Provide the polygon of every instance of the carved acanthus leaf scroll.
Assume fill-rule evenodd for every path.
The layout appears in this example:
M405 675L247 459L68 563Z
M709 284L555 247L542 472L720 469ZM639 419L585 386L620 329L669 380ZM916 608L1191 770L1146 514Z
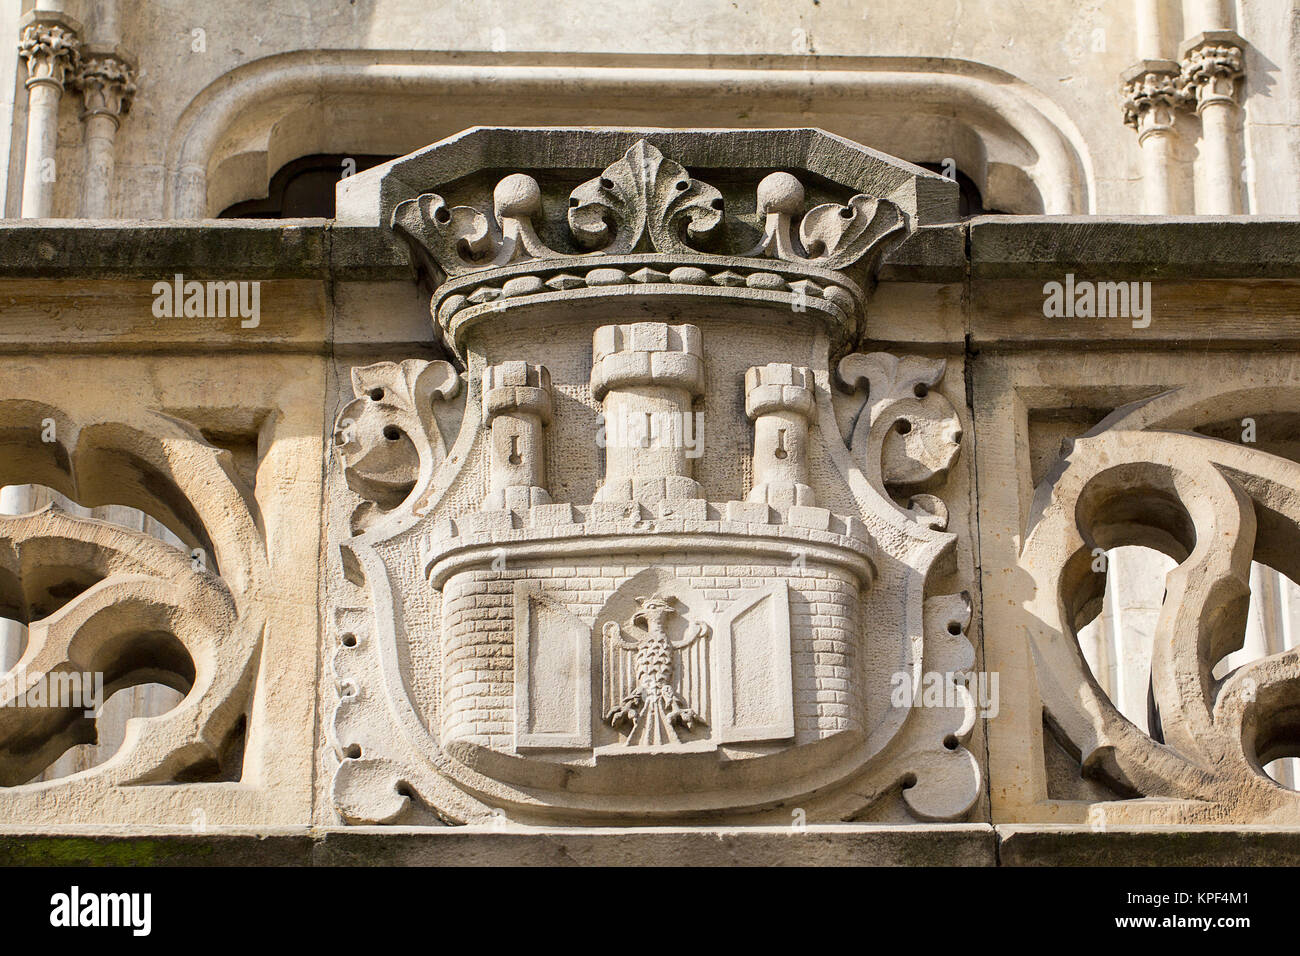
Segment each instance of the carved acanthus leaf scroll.
M763 236L758 245L744 254L751 256L765 256L838 270L850 267L878 248L882 240L904 228L905 220L901 210L892 202L860 194L852 197L847 204L825 203L805 212L805 193L802 184L790 173L778 172L768 176L758 185L758 213L764 217Z
M393 228L418 246L428 250L448 276L503 266L520 260L553 258L561 255L548 247L537 235L531 220L542 212L540 189L535 179L525 174L513 174L502 179L495 189L490 213L467 205L450 206L437 194L427 193L398 205L393 214Z
M947 523L947 509L941 499L930 493L944 483L959 454L962 435L960 420L953 405L937 390L946 370L946 360L878 353L854 353L839 361L839 378L848 393L866 392L851 423L847 440L852 455L877 490L904 497L919 520L941 530Z
M569 195L566 220L573 251L552 248L538 236L544 212L541 187L532 176L518 172L502 179L494 191L491 205L450 205L440 194L429 192L397 204L391 219L392 226L421 256L428 256L448 279L531 260L584 259L640 253L693 256L711 251L724 256L780 260L790 265L837 271L876 259L889 237L901 238L909 224L902 210L890 200L857 194L844 203L823 203L805 211L805 188L790 172L768 174L756 188L762 238L753 248L717 249L725 230L725 201L720 190L691 176L685 168L642 139L596 177L575 188Z
M342 408L335 423L334 442L349 488L384 512L400 505L413 491L422 477L432 473L446 456L446 445L434 417L434 402L456 399L461 387L459 375L448 362L410 359L400 363L384 362L352 369L352 384L356 398Z
M723 200L720 191L691 177L681 165L663 156L657 148L642 140L629 149L622 159L608 167L601 175L576 188L571 195L568 222L578 245L612 255L633 252L647 234L655 252L691 252L700 249L715 235L723 220Z

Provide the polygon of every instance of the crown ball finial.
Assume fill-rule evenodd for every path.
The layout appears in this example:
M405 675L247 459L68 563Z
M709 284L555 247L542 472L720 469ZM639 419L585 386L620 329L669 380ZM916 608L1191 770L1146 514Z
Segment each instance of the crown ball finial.
M795 176L785 172L775 172L765 177L756 188L759 213L765 215L774 213L797 216L804 212L805 195L803 186Z
M493 193L494 205L498 217L530 218L541 211L541 194L537 181L531 176L516 173L507 176L498 183Z

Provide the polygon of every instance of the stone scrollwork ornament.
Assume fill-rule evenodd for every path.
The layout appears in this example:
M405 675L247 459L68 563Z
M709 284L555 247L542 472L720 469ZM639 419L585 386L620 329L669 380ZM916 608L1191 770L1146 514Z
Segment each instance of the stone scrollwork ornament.
M578 245L612 256L634 251L646 235L656 251L663 253L683 253L701 250L713 239L723 220L723 196L718 190L691 177L682 166L664 157L657 149L642 139L598 177L575 189L569 201L568 223Z
M889 235L905 227L904 218L896 204L862 195L853 196L846 204L825 203L805 212L805 191L799 180L789 173L773 173L760 182L757 192L759 213L764 216L764 234L759 244L749 251L747 255L768 255L779 259L820 265L830 269L843 269L857 262ZM797 241L794 224L798 220Z
M267 622L268 567L261 513L227 451L214 446L190 423L155 410L136 410L120 416L95 416L26 399L0 401L0 430L11 439L0 479L8 485L35 478L93 505L122 501L165 524L184 544L183 550L149 534L106 521L72 515L53 505L25 514L0 516L0 610L28 627L21 655L0 681L0 803L12 819L37 818L58 802L71 800L89 808L118 806L123 794L148 787L173 788L186 781L228 780L239 786L245 720L251 708ZM131 719L119 749L107 760L69 776L43 781L39 776L72 747L100 740L100 705L119 690L148 683L161 683L183 695L166 713ZM101 682L93 707L85 704L91 675ZM69 681L81 691L67 698ZM12 438L32 435L27 445Z

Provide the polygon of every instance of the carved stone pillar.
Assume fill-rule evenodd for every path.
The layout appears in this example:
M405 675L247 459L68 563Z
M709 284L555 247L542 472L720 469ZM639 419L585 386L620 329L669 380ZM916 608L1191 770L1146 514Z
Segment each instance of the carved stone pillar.
M76 88L83 94L86 150L83 180L82 215L86 218L107 218L110 214L111 195L115 164L115 138L121 119L129 110L136 87L134 82L135 62L120 49L88 47L76 77Z
M1202 121L1203 195L1198 195L1197 213L1219 215L1240 213L1242 209L1241 195L1242 179L1238 93L1243 75L1243 41L1235 32L1228 30L1211 30L1199 34L1184 43L1182 49L1182 71L1184 85Z
M809 422L815 418L813 375L807 367L773 363L749 368L746 373L746 414L754 424L753 485L747 497L747 501L765 503L785 514L793 506L815 506L814 492L808 483L808 440Z
M490 427L491 460L489 477L490 491L483 504L483 510L525 509L550 503L551 499L545 487L545 443L543 428L551 422L552 406L550 374L544 366L518 361L508 361L485 369L483 380L483 422Z
M54 165L57 140L58 110L68 73L78 63L80 24L61 13L35 10L24 16L19 51L27 66L28 124L21 214L23 218L45 218L51 215L54 183L56 176Z
M636 501L647 505L699 497L699 487L692 477L692 462L700 450L698 430L692 408L694 398L703 391L703 358L700 332L695 326L648 322L600 327L595 334L591 384L594 397L604 403L605 477L596 495L596 501Z
M1181 88L1179 63L1171 60L1142 60L1123 73L1123 87L1125 122L1137 131L1142 158L1144 193L1144 210L1147 214L1166 215L1181 211L1174 168L1176 140L1175 122L1178 109L1184 104L1184 94Z

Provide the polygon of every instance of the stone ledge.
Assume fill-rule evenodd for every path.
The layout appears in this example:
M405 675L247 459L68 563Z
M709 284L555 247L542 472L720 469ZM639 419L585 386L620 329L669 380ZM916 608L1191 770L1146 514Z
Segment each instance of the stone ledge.
M102 221L64 220L0 220L0 278L87 279L131 278L168 279L177 271L192 279L325 278L329 273L329 222L318 219L290 220Z
M1107 278L1185 278L1208 279L1293 278L1300 274L1300 217L1218 217L979 216L962 223L923 226L885 256L878 275L881 281L962 282L969 261L971 279L1056 278L1066 269ZM385 229L340 224L324 219L272 220L0 220L0 278L155 278L179 271L192 278L331 278L353 281L412 280L415 275L405 245Z
M1112 217L1090 216L980 216L968 221L971 279L1030 278L1060 279L1064 271L1077 271L1081 278L1125 279L1196 278L1293 278L1300 274L1300 217Z
M0 866L312 866L357 865L556 866L561 865L936 866L1217 866L1300 865L1300 828L1257 826L1113 827L1103 831L1068 825L977 824L880 826L844 824L805 827L522 828L278 827L256 831L240 828L210 828L205 834L186 829L103 827L71 827L55 833L36 833L13 827L0 828Z
M0 831L0 866L303 866L311 864L315 840L308 828L271 828L258 832L240 829L211 828L206 834L186 830L113 827L70 827L55 833L36 833L9 828Z
M938 865L985 866L995 863L994 830L984 823L939 826L812 825L799 829L789 827L493 829L489 827L430 828L355 827L349 828L272 828L262 831L212 828L202 834L186 829L151 832L137 828L70 828L57 833L35 833L9 828L0 831L0 865L255 866L404 865L501 866L620 865L745 865L749 866Z
M1105 831L1070 825L996 825L1000 866L1128 866L1177 867L1300 866L1300 828L1261 826L1226 827L1206 825L1169 827L1153 826L1108 827Z
M0 220L0 278L26 277L91 279L168 277L178 270L190 278L333 278L351 281L414 281L416 274L406 245L388 230L375 227L343 225L324 219L251 220L9 220ZM960 224L922 227L884 258L880 278L900 281L961 282L965 268L965 228Z
M946 283L963 282L966 270L966 246L967 228L963 222L919 227L900 244L885 255L881 263L878 275L879 281Z

